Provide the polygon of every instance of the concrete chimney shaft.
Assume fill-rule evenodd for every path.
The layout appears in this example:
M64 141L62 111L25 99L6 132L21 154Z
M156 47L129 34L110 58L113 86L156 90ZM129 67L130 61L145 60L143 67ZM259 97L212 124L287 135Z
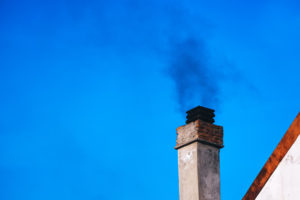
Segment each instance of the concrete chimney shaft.
M199 106L187 112L187 124L177 128L177 144L175 148L178 150L179 183L179 188L180 200L220 200L220 174L219 151L223 146L223 129L221 126L213 125L214 110L213 110Z

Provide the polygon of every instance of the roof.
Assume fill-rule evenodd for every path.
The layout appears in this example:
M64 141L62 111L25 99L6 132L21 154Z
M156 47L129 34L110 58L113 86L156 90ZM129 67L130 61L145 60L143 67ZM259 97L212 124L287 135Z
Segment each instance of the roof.
M300 114L299 112L297 116L281 140L267 161L257 176L245 195L242 200L254 200L258 195L268 180L276 169L277 167L288 151L294 143L299 135L300 135Z

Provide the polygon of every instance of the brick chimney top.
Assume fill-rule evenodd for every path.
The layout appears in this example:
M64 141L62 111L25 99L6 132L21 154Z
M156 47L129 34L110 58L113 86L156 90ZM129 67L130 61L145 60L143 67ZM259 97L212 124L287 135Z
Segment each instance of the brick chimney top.
M214 124L214 110L204 107L198 106L186 112L187 116L186 124L177 128L177 137L175 149L178 150L179 185L179 192L180 200L220 200L220 174L219 153L221 148L223 148L223 127Z
M205 108L207 107L198 106L186 112L187 114L186 118L187 118L186 122L187 124L194 121L199 120L201 120L208 123L212 124L214 123L214 119L213 119L215 115L213 109Z

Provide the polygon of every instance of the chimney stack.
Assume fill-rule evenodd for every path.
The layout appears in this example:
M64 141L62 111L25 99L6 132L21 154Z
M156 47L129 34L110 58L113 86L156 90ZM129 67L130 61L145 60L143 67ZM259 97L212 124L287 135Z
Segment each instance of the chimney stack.
M175 148L178 152L179 182L179 188L180 200L220 200L220 174L219 151L223 146L223 127L221 126L214 125L214 110L204 107L198 106L186 112L187 116L186 124L177 128L177 144Z

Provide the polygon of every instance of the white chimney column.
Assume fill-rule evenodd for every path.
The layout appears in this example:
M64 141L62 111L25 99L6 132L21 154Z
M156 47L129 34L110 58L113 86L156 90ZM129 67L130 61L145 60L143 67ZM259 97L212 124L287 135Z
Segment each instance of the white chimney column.
M213 125L213 110L202 107L197 107L189 111L188 110L187 124L178 128L177 129L177 144L175 148L178 150L179 183L179 188L180 200L220 200L220 174L219 151L223 146L223 128L220 126Z

